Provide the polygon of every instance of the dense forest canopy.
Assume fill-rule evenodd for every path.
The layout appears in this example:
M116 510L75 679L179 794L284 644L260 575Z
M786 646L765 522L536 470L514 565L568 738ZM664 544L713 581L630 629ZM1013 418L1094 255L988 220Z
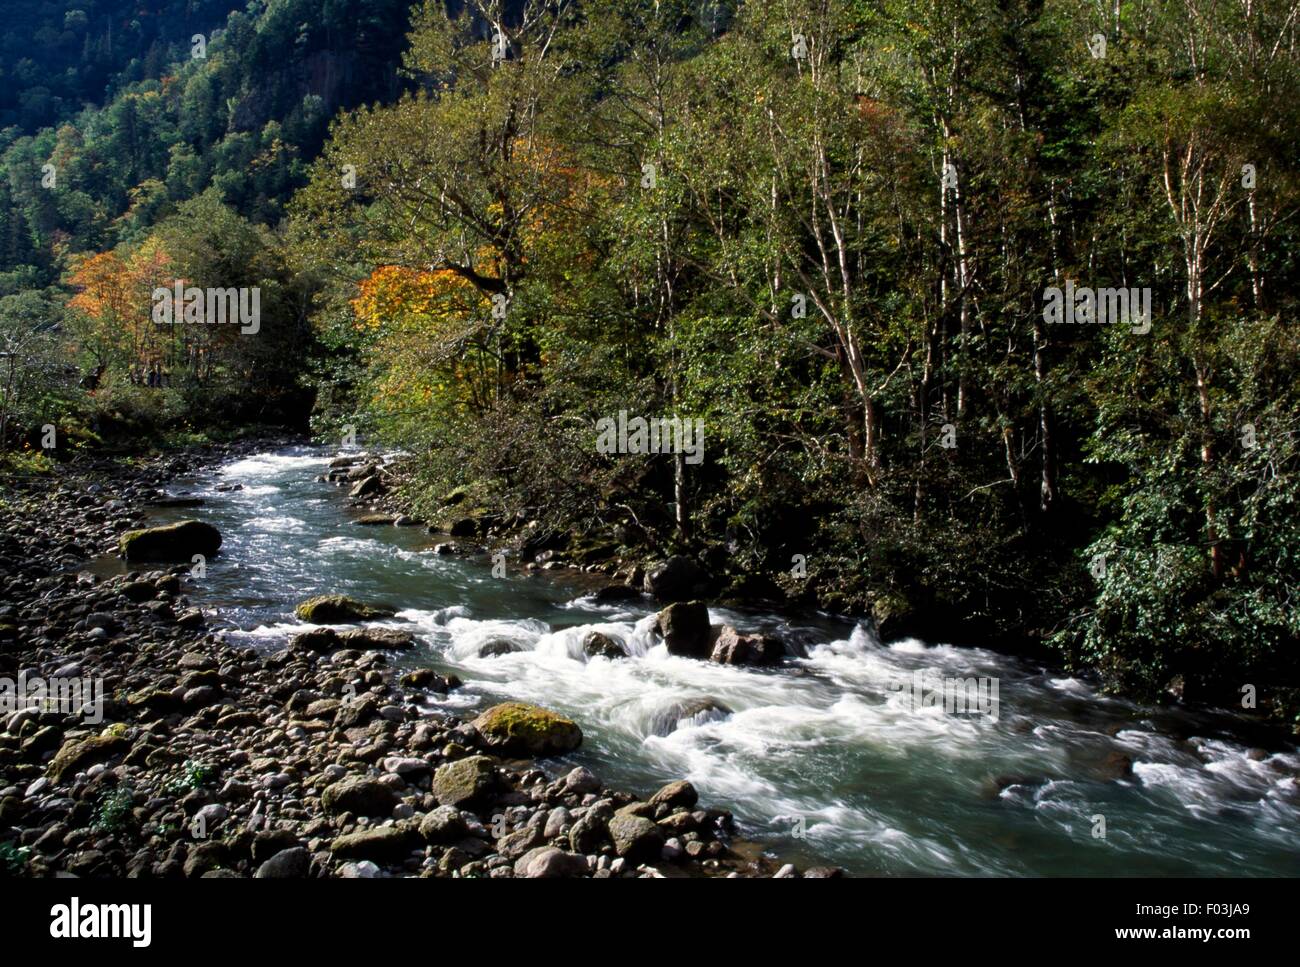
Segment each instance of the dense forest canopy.
M125 434L193 434L251 422L306 421L331 440L346 426L417 455L410 499L433 515L457 489L481 510L602 548L693 551L741 593L871 615L882 629L962 641L1049 642L1069 664L1136 691L1234 703L1255 683L1269 712L1294 716L1300 680L1297 537L1300 343L1296 325L1300 25L1294 0L783 0L773 3L602 0L542 2L268 1L229 11L219 4L24 3L1 48L0 303L4 446L32 446L46 423L83 446ZM180 278L198 287L259 287L261 331L156 329L150 293ZM620 413L702 420L706 458L696 466L680 452L611 456L596 447L597 423ZM195 58L190 35L211 36Z

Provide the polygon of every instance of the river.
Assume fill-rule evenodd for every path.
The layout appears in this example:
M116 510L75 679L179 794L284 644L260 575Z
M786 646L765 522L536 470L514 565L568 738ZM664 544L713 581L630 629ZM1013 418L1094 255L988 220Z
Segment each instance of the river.
M255 455L176 483L172 491L205 497L201 509L154 511L158 521L194 515L219 527L226 541L190 594L234 643L276 649L303 626L292 614L293 604L315 593L339 592L399 609L387 625L414 630L423 646L396 660L456 672L466 684L437 705L459 712L508 698L536 702L578 720L586 740L561 766L584 764L612 786L646 794L672 778L691 779L706 804L732 809L744 833L798 863L834 863L857 875L1300 875L1300 751L1251 749L1244 722L1147 707L1099 694L1085 682L991 651L909 640L883 645L853 622L711 609L712 622L772 632L804 644L808 654L776 672L738 668L670 656L651 634L654 608L650 601L598 606L560 572L493 577L487 562L435 555L424 527L358 527L343 490L315 481L334 453L301 447ZM918 670L928 677L996 680L997 714L956 715L914 702L909 688ZM585 660L580 643L593 628L623 641L630 658ZM518 652L480 658L479 647L498 638L515 642ZM679 714L692 700L709 700L715 708L683 719ZM217 493L223 481L243 489Z

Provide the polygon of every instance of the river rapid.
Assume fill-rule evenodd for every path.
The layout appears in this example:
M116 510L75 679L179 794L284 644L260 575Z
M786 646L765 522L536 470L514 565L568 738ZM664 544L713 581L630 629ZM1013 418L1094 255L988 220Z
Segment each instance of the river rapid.
M203 496L205 505L193 510L157 509L157 521L196 516L219 527L225 542L191 595L232 642L273 650L305 626L293 616L293 604L315 593L341 593L398 608L395 618L377 623L414 631L422 647L395 660L458 674L466 685L429 705L460 713L507 698L534 702L571 716L585 731L583 747L556 766L586 765L611 786L647 794L670 779L688 778L708 804L731 808L745 834L798 863L834 863L857 875L1300 875L1300 750L1252 748L1244 721L1139 706L1099 694L1082 681L992 651L910 640L881 644L861 625L827 616L812 619L710 608L712 623L772 632L802 645L808 654L775 671L730 667L668 655L652 634L654 607L650 601L600 605L561 572L494 577L488 561L434 555L435 538L419 527L358 527L343 490L314 481L335 453L297 446L244 458L174 485L173 493ZM917 671L927 680L983 678L997 682L997 714L955 714L913 701ZM584 657L582 639L593 629L624 642L629 658ZM505 639L519 650L482 658L483 644ZM218 492L223 482L243 489Z

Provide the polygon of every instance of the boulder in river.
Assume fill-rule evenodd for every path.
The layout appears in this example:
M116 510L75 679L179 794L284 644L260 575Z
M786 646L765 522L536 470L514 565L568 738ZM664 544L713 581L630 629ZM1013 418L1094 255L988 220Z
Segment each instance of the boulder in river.
M414 636L411 632L397 629L369 627L365 628L350 629L340 634L339 638L345 647L355 648L363 650L409 650L415 647L416 643Z
M661 736L668 735L680 727L683 722L696 725L722 720L734 713L731 709L716 699L709 697L703 697L676 701L657 711L652 715L649 725L650 734Z
M709 574L693 559L680 555L674 555L662 563L651 568L644 576L644 590L660 602L675 602L686 601L709 593L711 581Z
M625 657L626 653L621 645L611 637L598 632L593 631L586 636L583 643L584 654L589 657L604 657L612 660Z
M290 640L290 649L296 651L304 651L324 653L341 650L344 646L337 632L330 628L320 628L303 632L296 635Z
M666 805L672 810L685 809L692 809L698 803L698 793L692 784L686 780L678 780L667 784L655 793L648 801L653 806Z
M478 648L478 657L494 657L524 650L522 645L509 639L500 638L488 641Z
M709 657L712 633L707 607L702 601L672 603L657 615L656 628L671 654L699 658Z
M485 746L502 754L524 756L546 756L563 754L575 749L581 744L583 736L580 727L571 720L540 707L517 702L509 702L490 707L471 722Z
M734 628L728 625L723 625L714 631L714 641L711 657L712 662L733 665L776 665L784 658L785 650L780 641L768 635L742 635Z
M349 498L362 498L382 494L385 489L381 478L377 474L360 480L349 490Z
M128 531L119 537L119 550L127 560L190 561L195 554L211 555L221 547L222 537L219 531L211 525L197 520L187 519L168 525Z
M370 606L343 595L318 595L298 604L295 609L295 613L301 620L317 624L332 623L342 623L390 617L395 613L392 609Z

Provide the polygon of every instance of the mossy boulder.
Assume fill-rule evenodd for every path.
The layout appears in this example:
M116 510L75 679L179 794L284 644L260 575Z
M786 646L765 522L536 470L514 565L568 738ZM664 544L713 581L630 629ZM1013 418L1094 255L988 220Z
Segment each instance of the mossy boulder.
M301 620L315 624L344 623L390 617L395 613L392 609L370 606L343 595L319 595L308 599L298 604L295 609L296 616Z
M195 554L208 555L214 554L222 545L222 537L218 529L211 525L197 520L187 519L163 526L127 531L119 537L119 550L127 560L190 561Z
M582 732L579 726L571 720L542 708L524 703L510 702L494 706L481 713L472 723L484 745L503 754L534 757L564 754L577 748L582 743Z
M123 736L111 733L78 739L73 739L65 742L47 769L47 776L55 783L61 782L66 778L94 764L127 752L131 743Z
M875 595L871 601L870 614L878 636L881 641L888 641L911 634L917 617L915 608L909 598L899 591L887 591Z
M432 783L432 792L440 805L460 807L482 801L496 786L496 775L493 760L486 756L472 756L441 765L436 771Z

